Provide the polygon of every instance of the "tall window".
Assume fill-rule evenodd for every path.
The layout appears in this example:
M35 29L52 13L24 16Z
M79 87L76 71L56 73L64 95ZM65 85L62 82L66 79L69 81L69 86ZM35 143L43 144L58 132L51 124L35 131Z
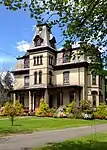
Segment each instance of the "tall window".
M43 63L42 59L43 57L44 56L40 56L40 62L41 66Z
M34 58L34 65L43 65L43 55L35 57Z
M42 82L42 71L39 71L39 84L43 83Z
M49 84L52 84L52 71L49 71Z
M102 78L103 77L99 76L99 86L102 87Z
M34 84L37 84L37 72L35 72L34 75Z
M97 91L92 91L92 95L93 107L96 107L96 101Z
M24 68L29 68L29 58L25 58L24 61Z
M39 65L39 56L37 56L37 65Z
M70 62L70 53L69 52L65 52L63 55L63 62L65 63Z
M92 75L92 85L96 85L96 74L93 70Z
M52 65L53 63L53 57L51 56L49 56L49 65Z
M63 72L63 82L64 84L68 84L69 82L69 71L65 72Z
M34 57L34 65L38 64L37 63L37 57Z
M36 41L36 46L41 46L41 39L39 37Z
M24 79L24 83L25 87L28 87L29 85L29 76L25 76Z

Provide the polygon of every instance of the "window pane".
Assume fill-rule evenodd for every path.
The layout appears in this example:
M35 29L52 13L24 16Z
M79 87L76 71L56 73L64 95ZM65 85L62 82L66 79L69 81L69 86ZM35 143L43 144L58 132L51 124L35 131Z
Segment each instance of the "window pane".
M95 72L92 72L92 84L94 84L95 86L96 82L96 76Z
M29 76L25 76L24 78L25 86L29 86Z
M42 72L40 70L39 75L39 84L43 83L42 82Z
M39 64L39 56L37 56L37 64Z
M29 58L25 58L24 63L24 68L29 68Z
M69 72L64 72L63 75L63 82L65 83L69 83Z
M37 59L38 58L34 57L34 65L38 64L37 63Z
M43 56L40 56L40 64L43 64L42 60Z
M37 72L35 72L34 75L34 84L37 84Z
M36 44L36 46L40 46L41 44L41 40L39 39L37 39Z

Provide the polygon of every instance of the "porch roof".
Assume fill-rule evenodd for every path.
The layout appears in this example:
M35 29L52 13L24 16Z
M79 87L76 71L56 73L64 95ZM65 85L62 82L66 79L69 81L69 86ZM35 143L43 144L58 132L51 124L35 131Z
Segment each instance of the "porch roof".
M60 88L84 88L82 86L76 85L54 85L52 86L48 86L49 89Z

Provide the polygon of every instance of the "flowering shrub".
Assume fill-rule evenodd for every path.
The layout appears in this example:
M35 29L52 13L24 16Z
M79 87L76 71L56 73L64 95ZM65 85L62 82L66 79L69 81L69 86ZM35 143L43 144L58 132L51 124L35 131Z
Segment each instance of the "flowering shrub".
M66 116L66 112L65 114L66 110L66 106L64 105L62 106L60 106L56 111L53 116L54 116L54 118L58 117L61 118L65 118Z

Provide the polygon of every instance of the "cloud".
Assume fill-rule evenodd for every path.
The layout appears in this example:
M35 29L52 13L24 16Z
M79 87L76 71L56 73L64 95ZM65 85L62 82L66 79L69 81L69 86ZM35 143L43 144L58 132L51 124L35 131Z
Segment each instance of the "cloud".
M16 45L17 50L22 51L20 52L24 51L24 52L28 50L30 46L30 42L29 44L27 41L22 40L22 41L17 42L17 47Z

